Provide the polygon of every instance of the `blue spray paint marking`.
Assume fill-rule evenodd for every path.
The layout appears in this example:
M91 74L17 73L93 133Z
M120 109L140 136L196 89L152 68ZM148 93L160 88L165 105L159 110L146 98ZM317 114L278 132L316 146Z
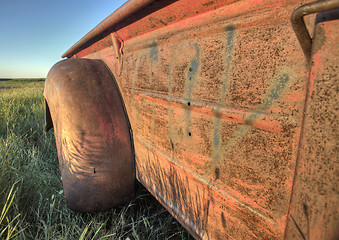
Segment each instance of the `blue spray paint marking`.
M169 65L169 69L168 80L169 80L168 87L169 95L172 96L172 61Z
M219 96L219 104L222 104L226 95L227 89L228 91L229 80L229 76L231 64L232 56L232 52L234 45L234 32L235 30L233 26L226 26L227 38L226 52L225 53L226 57L225 62L226 60L225 73L225 77L223 82L222 89Z
M268 106L272 105L272 104L281 94L285 88L289 80L289 75L286 73L285 73L280 76L279 80L276 85L267 96L263 104L259 109L261 108L263 109L267 109Z
M220 130L221 121L220 117L216 117L214 124L213 141L213 145L214 147L212 151L212 156L215 161L218 161L220 158L220 154L219 156L220 150L220 138L221 138L219 130Z
M258 106L255 113L251 114L245 121L245 125L240 126L232 135L229 139L226 145L222 147L220 131L221 125L221 118L217 114L214 122L213 141L213 147L212 156L213 160L212 166L215 167L216 173L216 178L220 177L219 176L219 170L217 166L220 161L221 155L224 156L230 152L243 137L247 135L251 128L250 124L258 118L262 114L261 112L265 110L274 103L274 102L281 94L285 88L289 80L289 74L283 73L280 77L278 81L272 89L267 94L264 100L264 103ZM235 40L234 33L234 27L229 25L226 29L227 35L226 55L225 78L221 90L219 97L219 103L220 105L216 108L216 112L219 113L222 104L226 96L228 90L229 80L229 75L231 64L232 56L232 52L234 45Z
M134 116L138 116L139 112L137 108L136 108L134 96L135 96L134 89L135 91L135 86L138 79L138 74L140 63L140 61L141 55L138 55L136 61L134 70L132 80L131 98L131 105L132 113Z
M149 56L151 60L150 67L150 79L148 83L149 87L148 85L149 89L153 88L150 85L154 84L153 80L154 72L153 73L154 66L152 66L158 62L158 56L159 52L158 50L158 46L155 40L153 40L151 46L150 56ZM154 104L152 104L152 111L153 111L151 116L151 140L153 141L155 134L155 117L156 105Z
M173 117L174 113L173 112L173 108L170 104L171 100L168 100L168 107L169 125L169 130L168 128L170 140L172 151L174 151L174 144L172 138L173 140L173 132L172 128L173 124ZM172 96L172 57L169 65L169 69L168 80L169 81L168 86L168 95L171 96ZM174 155L174 152L173 153Z
M149 79L148 83L150 85L153 83L153 78L154 74L153 70L153 66L157 61L158 63L158 54L159 56L158 46L155 40L153 40L151 44L151 48L149 57L150 59L150 77L150 81Z
M225 63L226 61L225 70L225 77L220 92L218 101L219 105L216 110L218 113L225 98L227 90L228 92L229 79L229 75L231 64L232 56L232 52L234 44L234 30L235 30L233 26L227 26L226 29L227 35L226 50L225 54L226 56ZM220 157L220 145L221 147L220 141L221 137L220 134L221 120L219 116L216 116L214 124L213 137L213 144L212 157L215 161L219 161Z
M196 77L199 65L200 51L199 47L197 43L196 44L195 42L194 47L196 51L196 55L194 59L192 59L190 66L190 67L188 70L187 78L185 82L185 99L188 103L191 99L192 91L194 86L196 82ZM189 136L190 134L190 130L189 128L191 115L191 111L187 109L185 109L186 117L186 132Z
M195 42L194 47L196 50L196 54L195 58L191 61L191 63L190 67L188 71L187 78L188 81L186 81L185 92L186 100L190 100L191 98L192 89L194 85L195 81L194 82L196 76L199 65L200 50L198 44L196 44Z
M150 53L150 58L152 62L153 63L158 61L158 55L159 51L158 50L158 46L155 40L153 40L151 46L152 47Z
M261 113L260 112L265 110L270 106L271 106L276 99L280 96L289 80L289 75L285 73L280 76L280 77L274 88L272 89L266 97L263 104L259 105L259 106L256 111L257 112L252 114L246 119L245 124L249 125L250 124L257 119L260 114L261 116Z
M279 97L286 87L287 83L289 82L290 78L288 74L284 73L280 77L278 81L269 93L267 94L263 104L259 105L257 109L256 108L256 113L251 114L245 121L245 125L240 126L237 131L235 131L229 139L226 145L223 149L223 155L226 156L236 145L243 137L247 135L247 133L251 130L252 126L248 125L250 124L254 121L261 115L260 111L266 110L267 108L273 104L275 100L279 98ZM219 160L220 159L214 159L214 166L218 165Z

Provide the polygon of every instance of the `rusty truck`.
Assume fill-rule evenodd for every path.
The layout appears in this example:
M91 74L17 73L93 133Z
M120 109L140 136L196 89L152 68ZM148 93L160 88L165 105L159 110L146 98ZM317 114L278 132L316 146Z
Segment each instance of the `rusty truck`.
M127 202L133 198L135 181L141 182L171 214L197 239L339 239L339 170L337 141L338 137L339 19L339 1L274 0L129 0L99 24L61 56L65 59L55 64L48 74L44 88L46 129L54 128L61 175L66 201L71 209L81 212L101 211Z

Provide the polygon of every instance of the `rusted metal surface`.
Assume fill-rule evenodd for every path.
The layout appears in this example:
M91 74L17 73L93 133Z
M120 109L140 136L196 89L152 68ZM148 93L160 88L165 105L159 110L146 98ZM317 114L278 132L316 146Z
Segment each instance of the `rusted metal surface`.
M134 197L134 173L133 156L128 123L120 97L118 89L110 72L104 64L98 60L78 59L68 59L60 62L53 66L46 79L44 94L47 103L46 114L46 129L50 128L52 119L54 128L64 193L68 206L75 211L88 212L103 210L127 202Z
M339 8L339 1L337 0L328 0L326 1L320 1L307 4L304 5L295 10L292 15L291 20L294 29L305 55L307 59L309 59L311 55L312 45L312 40L305 24L303 17L306 15L321 12Z
M316 26L312 50L312 55L306 103L305 117L297 166L296 183L293 189L293 193L289 219L286 232L286 239L328 239L330 240L339 239L339 176L338 171L339 167L338 156L338 91L339 69L339 8L335 11L319 14L317 18L319 22Z
M292 189L295 180L297 163L299 151L308 82L309 67L290 23L291 13L300 6L311 1L273 0L264 1L248 0L181 0L177 1L156 1L116 25L111 34L101 35L101 39L77 53L76 57L103 60L115 75L130 119L134 137L137 179L198 239L281 239L290 237L286 224L289 220L291 196L295 199ZM313 28L312 19L307 19L306 24L311 32ZM339 184L335 178L329 185ZM338 199L333 199L333 205L338 204Z

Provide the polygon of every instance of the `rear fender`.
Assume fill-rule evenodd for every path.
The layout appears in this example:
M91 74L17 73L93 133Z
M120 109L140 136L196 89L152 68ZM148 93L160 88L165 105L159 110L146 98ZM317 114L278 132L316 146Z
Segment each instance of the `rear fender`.
M118 87L113 76L104 63L98 60L82 59L68 59L59 62L52 67L46 79L44 93L46 104L45 114L46 130L54 127L59 163L65 198L68 206L75 211L88 212L103 210L128 202L134 197L134 185L135 175L133 149L128 119Z

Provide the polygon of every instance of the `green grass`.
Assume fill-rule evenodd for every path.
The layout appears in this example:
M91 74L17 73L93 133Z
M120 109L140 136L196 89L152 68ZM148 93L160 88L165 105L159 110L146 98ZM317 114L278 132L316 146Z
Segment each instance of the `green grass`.
M24 88L22 87L29 88L37 88L41 87L43 88L44 83L44 79L0 79L0 95L4 90L8 90L18 88Z
M4 81L0 79L0 212L0 239L193 239L188 233L141 185L137 183L137 194L136 199L123 206L103 212L90 214L86 213L76 213L66 207L61 183L54 137L52 131L47 133L43 130L44 126L43 91L44 79L17 79Z

